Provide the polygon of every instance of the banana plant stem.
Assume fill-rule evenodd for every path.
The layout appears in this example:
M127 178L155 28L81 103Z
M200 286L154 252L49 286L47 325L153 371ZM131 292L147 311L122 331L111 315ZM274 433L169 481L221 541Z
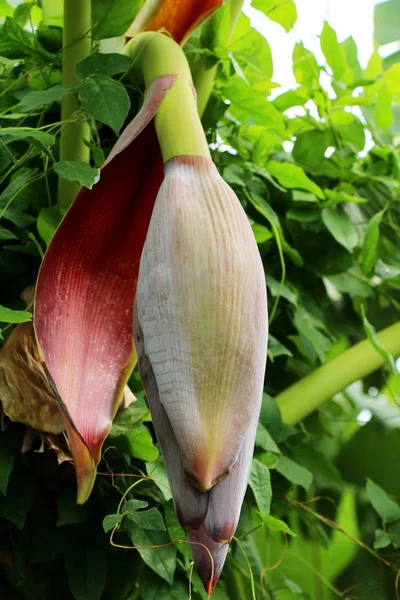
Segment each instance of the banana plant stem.
M217 73L218 65L207 68L205 65L205 58L200 58L193 66L193 79L197 94L197 99L198 113L202 116L205 110L211 95L214 86L215 78ZM237 24L240 17L244 0L230 0L230 25L228 34L222 43L227 47L234 33Z
M285 390L275 398L282 414L283 421L288 424L296 424L338 393L342 391L350 384L365 377L384 365L385 360L372 345L369 340L364 340L337 356ZM395 358L400 356L400 322L383 330L376 335L384 348Z
M175 84L167 94L156 114L155 121L155 126L164 162L174 157L184 155L193 155L210 156L207 142L198 113L194 88L188 63L181 47L168 36L158 32L148 32L139 34L132 38L124 48L123 53L133 59L134 67L138 67L142 72L146 86L159 77L165 75L176 75Z
M75 65L91 53L91 0L64 0L63 56L63 84L68 85L78 85L80 81L75 71ZM86 120L80 120L75 122L67 122L61 130L60 143L60 160L82 161L89 162L90 149L85 145L84 140L90 140L90 127ZM59 178L58 203L63 212L68 209L79 189L79 185ZM62 121L71 121L72 116L79 110L79 104L75 94L69 94L63 97L61 115Z

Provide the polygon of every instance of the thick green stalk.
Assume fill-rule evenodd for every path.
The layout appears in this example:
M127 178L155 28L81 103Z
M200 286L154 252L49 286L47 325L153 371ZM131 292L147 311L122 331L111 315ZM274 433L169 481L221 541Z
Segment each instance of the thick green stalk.
M156 114L155 121L155 126L161 149L164 163L175 156L188 155L195 155L210 156L208 146L197 110L196 100L190 70L185 56L180 46L169 37L161 33L153 32L137 34L124 48L123 53L134 59L134 66L141 69L146 87L154 80L162 75L173 74L177 76L175 84L167 94Z
M328 362L288 388L276 397L276 401L281 411L283 421L289 424L296 424L324 403L343 390L352 383L363 378L382 366L385 361L373 346L369 340L364 340ZM400 356L400 322L383 330L377 334L382 345L392 356L396 357Z
M193 79L197 95L197 105L199 114L202 116L206 108L212 92L217 72L218 65L214 65L213 67L207 69L204 64L204 60L200 59L197 63L193 65Z
M80 83L75 71L75 65L91 53L91 0L64 0L63 56L63 82L67 85L76 85ZM84 140L90 140L90 128L88 123L84 120L65 124L61 131L60 144L60 160L68 160L89 162L89 148L85 145ZM68 209L79 189L78 184L60 179L58 190L58 204L63 211ZM62 121L69 121L74 113L79 110L79 104L75 95L69 94L64 97L62 103Z
M215 34L211 36L214 38L214 44L222 48L227 47L233 35L241 13L244 0L230 0L229 4L219 9L210 19L204 27L211 30L215 29ZM204 58L200 57L193 65L193 79L197 94L197 103L199 115L203 114L210 98L213 88L217 71L218 65L215 65L210 68L205 67L206 62ZM225 17L229 17L229 26L225 35L220 32L225 32L226 28L223 22ZM226 11L226 15L223 15L223 11Z

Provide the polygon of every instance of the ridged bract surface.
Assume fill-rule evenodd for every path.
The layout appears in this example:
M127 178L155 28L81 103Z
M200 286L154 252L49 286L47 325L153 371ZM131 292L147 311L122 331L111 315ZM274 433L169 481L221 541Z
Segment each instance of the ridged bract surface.
M138 316L147 355L156 380L160 398L178 442L186 475L200 490L208 490L231 470L236 462L254 414L259 411L262 393L266 355L267 325L266 291L263 268L251 227L239 201L229 186L223 181L211 160L204 157L180 157L167 162L165 178L157 197L141 259L137 295Z
M153 422L163 455L179 521L188 532L194 559L208 593L215 587L237 524L249 474L262 394L266 358L267 328L266 290L262 264L250 225L237 197L221 178L211 160L203 157L179 157L168 162L152 216L141 260L135 307L135 339L140 372L151 409Z
M79 502L84 502L91 491L104 440L108 434L122 395L123 389L135 362L133 339L133 306L141 254L156 197L163 179L163 165L159 146L152 121L168 90L174 85L176 75L165 75L154 80L147 90L143 106L121 135L102 168L100 181L92 189L82 188L52 239L41 266L36 289L34 323L41 359L44 363L63 414L77 475Z

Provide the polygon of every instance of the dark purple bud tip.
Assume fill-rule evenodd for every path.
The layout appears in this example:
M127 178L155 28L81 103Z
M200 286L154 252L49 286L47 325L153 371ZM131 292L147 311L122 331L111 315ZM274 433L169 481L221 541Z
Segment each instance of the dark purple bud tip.
M191 549L193 558L207 594L210 596L217 583L223 567L230 544L223 544L215 543L209 536L203 524L198 530L194 531L188 532L188 538L191 543Z
M206 519L206 525L210 536L213 541L219 544L225 544L230 543L235 532L236 528L236 522L228 521L221 527L211 529Z

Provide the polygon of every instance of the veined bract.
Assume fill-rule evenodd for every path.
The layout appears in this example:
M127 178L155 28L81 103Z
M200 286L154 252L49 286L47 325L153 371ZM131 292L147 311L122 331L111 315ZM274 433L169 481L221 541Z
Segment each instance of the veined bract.
M264 381L267 337L267 312L265 278L256 243L246 215L234 192L221 178L209 156L178 156L165 164L165 177L157 197L141 259L135 309L135 337L140 371L151 409L153 421L164 457L178 517L194 543L192 552L208 592L212 590L222 569L228 547L236 528L249 474ZM213 558L213 565L208 553L200 544L207 547Z

